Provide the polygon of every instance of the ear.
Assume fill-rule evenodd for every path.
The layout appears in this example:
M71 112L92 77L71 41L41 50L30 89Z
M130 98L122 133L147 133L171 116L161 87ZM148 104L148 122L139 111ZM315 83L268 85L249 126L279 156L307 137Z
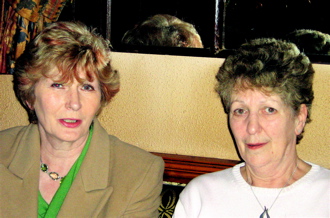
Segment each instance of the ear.
M296 118L296 124L295 131L296 135L297 135L301 134L304 128L306 121L308 113L308 110L306 104L302 104L301 103L299 112Z
M34 107L29 103L31 102L25 101L26 105L28 106L30 110L34 110Z

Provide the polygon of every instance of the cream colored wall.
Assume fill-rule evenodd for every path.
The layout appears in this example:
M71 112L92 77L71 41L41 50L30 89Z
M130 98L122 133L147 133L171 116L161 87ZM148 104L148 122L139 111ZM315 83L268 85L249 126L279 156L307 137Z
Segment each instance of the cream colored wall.
M124 141L134 144L149 151L230 159L239 160L226 124L226 116L223 111L218 97L213 90L215 82L214 76L224 59L194 57L117 53L113 52L113 67L120 71L122 81L121 90L110 105L105 108L99 118L109 133L117 136ZM330 114L330 100L328 92L330 84L330 65L316 65L315 89L315 99L312 116L313 120L306 128L305 136L298 148L299 155L305 160L319 164L330 169L330 126L329 122ZM0 130L14 126L27 124L27 115L15 99L11 84L11 75L1 75L0 80Z

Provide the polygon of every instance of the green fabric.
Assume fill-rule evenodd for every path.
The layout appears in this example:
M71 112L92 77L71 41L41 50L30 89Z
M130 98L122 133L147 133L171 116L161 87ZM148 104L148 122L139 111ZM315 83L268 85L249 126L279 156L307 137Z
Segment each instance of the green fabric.
M91 125L89 135L85 145L80 155L68 173L62 181L60 186L58 189L49 205L47 203L43 198L40 192L39 190L38 201L38 218L52 218L56 217L60 209L69 190L78 172L86 154L93 134L93 125Z

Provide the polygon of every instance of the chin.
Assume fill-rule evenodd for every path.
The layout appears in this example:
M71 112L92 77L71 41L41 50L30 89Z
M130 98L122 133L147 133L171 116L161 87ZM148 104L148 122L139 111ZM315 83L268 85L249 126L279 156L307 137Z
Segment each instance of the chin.
M86 136L85 134L77 133L72 133L71 131L71 133L63 135L59 137L57 137L63 141L69 142L73 142L77 141L82 138Z
M267 159L264 157L260 157L254 156L256 157L247 157L243 158L243 159L247 165L256 167L260 167L266 165L272 161L268 159Z

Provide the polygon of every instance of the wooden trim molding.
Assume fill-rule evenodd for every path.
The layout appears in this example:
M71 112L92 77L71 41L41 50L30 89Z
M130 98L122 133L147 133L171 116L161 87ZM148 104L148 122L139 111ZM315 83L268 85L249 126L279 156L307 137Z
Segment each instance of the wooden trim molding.
M232 167L242 161L234 160L222 159L203 157L192 156L172 154L161 153L151 152L154 154L163 158L164 162L165 162L164 181L182 183L187 184L191 180L196 177L200 175L226 169Z

